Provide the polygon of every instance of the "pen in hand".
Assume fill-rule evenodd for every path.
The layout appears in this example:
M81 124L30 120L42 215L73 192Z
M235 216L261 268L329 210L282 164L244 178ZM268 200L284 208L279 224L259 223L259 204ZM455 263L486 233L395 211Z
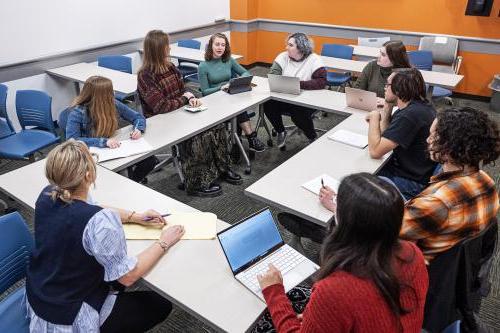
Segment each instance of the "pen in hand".
M155 218L155 217L148 216L148 217L143 218L143 221L149 221ZM169 213L165 214L162 214L161 217L166 217L172 215Z
M322 177L321 179L321 184L322 188L325 188L324 181Z

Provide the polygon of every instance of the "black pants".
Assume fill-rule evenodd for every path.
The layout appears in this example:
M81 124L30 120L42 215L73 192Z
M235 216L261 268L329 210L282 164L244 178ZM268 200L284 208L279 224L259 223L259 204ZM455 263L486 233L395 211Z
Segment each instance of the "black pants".
M322 243L328 232L328 229L317 224L292 214L288 213L278 213L278 219L279 223L287 230L293 234L299 237L304 238L308 238L317 243Z
M130 175L130 179L135 180L133 181L139 182L143 180L154 168L157 163L159 162L157 158L155 156L151 156L139 162L132 167L132 171Z
M111 333L115 332L128 333L144 332L152 328L166 319L172 309L172 305L169 301L152 291L137 291L133 292L126 292L118 294L116 301L109 316L103 324L100 331L103 333Z
M264 104L264 112L276 131L281 132L285 131L282 118L283 113L290 115L292 121L298 128L302 130L308 139L313 140L317 137L314 127L312 116L315 110L274 100L270 100Z

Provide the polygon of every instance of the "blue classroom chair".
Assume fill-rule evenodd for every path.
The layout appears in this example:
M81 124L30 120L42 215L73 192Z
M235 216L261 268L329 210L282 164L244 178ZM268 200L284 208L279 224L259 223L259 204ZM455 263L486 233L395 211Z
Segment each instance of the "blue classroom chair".
M323 44L321 55L326 56L337 58L348 59L352 59L353 52L353 48L352 46L336 44ZM338 72L327 71L327 81L329 86L336 86L338 87L350 82L351 78L351 73L347 72L342 73Z

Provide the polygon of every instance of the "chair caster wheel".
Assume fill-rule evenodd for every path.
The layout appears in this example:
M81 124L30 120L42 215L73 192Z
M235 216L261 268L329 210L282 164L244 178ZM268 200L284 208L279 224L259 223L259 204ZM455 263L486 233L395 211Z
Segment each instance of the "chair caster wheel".
M273 129L271 132L272 136L275 137L277 136L277 132Z
M177 185L177 188L180 190L184 191L185 189L185 184L183 183L181 183Z
M273 142L270 138L267 142L268 147L273 147Z
M253 151L249 151L249 152L248 156L250 160L254 160L256 155L257 154Z
M244 171L244 172L246 175L250 175L251 173L251 168L250 167L246 167Z
M286 146L283 146L279 148L281 152L282 151L286 151Z

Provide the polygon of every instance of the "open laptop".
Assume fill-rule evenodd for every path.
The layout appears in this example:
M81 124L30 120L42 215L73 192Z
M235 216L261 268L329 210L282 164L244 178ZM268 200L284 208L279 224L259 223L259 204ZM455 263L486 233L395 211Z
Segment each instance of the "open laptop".
M268 79L271 93L272 92L284 93L298 95L300 94L300 79L297 77L284 76L282 75L268 74Z
M355 88L345 87L347 106L352 108L359 109L367 111L371 111L377 109L377 97L375 92L372 92Z
M236 94L248 91L251 91L252 87L251 81L252 81L253 76L244 76L240 77L234 78L229 81L229 85L227 88L223 89L224 91L230 94Z
M285 243L282 238L269 208L266 208L218 233L217 236L235 278L262 300L264 300L256 275L265 273L268 269L268 264L272 262L281 272L286 293L307 278L320 267Z

